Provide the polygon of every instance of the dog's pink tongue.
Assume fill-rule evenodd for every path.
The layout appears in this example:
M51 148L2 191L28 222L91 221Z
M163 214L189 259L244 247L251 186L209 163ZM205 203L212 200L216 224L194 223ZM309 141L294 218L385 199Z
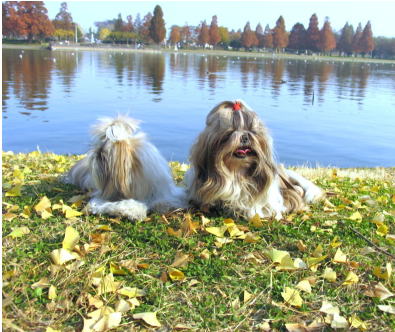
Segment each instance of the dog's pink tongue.
M248 148L246 149L238 149L236 152L239 154L245 155L249 152L250 152L252 151Z

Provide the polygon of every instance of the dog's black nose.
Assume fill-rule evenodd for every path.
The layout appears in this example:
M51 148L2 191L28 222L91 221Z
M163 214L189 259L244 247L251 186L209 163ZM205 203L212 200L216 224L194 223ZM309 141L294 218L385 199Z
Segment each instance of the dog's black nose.
M248 134L243 134L240 139L242 145L248 145L249 143L249 139Z

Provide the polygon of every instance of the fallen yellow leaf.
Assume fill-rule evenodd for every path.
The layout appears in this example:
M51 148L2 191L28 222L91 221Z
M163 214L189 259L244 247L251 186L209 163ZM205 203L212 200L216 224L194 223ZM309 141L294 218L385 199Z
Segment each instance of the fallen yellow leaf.
M55 286L51 285L49 288L48 295L48 299L52 300L56 298L57 296L57 290Z
M177 252L173 262L170 266L173 267L182 267L187 265L190 259L190 257L188 254L184 254L181 252Z
M137 287L124 287L118 290L117 291L118 294L126 296L129 298L141 297L146 295L146 293L144 290L136 288Z
M384 300L390 297L391 297L395 296L395 294L389 291L382 283L377 283L379 284L374 285L371 289L367 290L364 294L371 297L376 297L380 299L380 300Z
M67 228L66 226L65 235L62 244L62 248L65 249L72 251L77 243L78 243L80 237L79 234L73 227L69 226Z
M351 285L357 283L359 280L359 278L354 272L350 271L347 275L345 281L341 284L344 285Z
M174 281L183 281L185 278L185 276L183 272L177 269L173 268L169 268L168 271L169 277Z
M367 326L366 322L364 322L355 314L353 314L349 319L350 327L353 328L357 328L361 330L362 331L366 331L368 327Z
M307 280L301 280L296 286L296 288L305 292L310 293L311 293L311 285L309 281Z
M328 267L327 267L324 272L322 276L325 279L331 282L335 282L337 277L337 275L335 271L332 268Z
M392 314L395 314L395 306L391 305L378 305L378 307L381 311Z
M30 233L30 229L28 227L24 226L20 227L18 227L14 229L13 230L8 236L11 236L13 239L18 238Z
M349 219L358 223L360 223L362 220L362 215L357 211L358 212L354 212L349 218Z
M263 227L264 224L263 223L259 215L257 214L256 214L249 220L250 224L251 224L255 227L259 228Z
M13 187L5 193L5 196L8 197L17 197L21 196L21 191L22 185L17 185Z
M37 282L31 285L31 288L33 289L40 288L44 288L42 289L50 287L50 284L48 278L44 278L46 277L42 278Z
M340 248L338 248L332 261L338 263L346 263L348 262L347 255L342 252Z
M78 254L70 251L66 249L62 248L58 249L56 249L51 252L51 258L55 265L62 265L71 260L80 258Z
M303 300L297 290L289 287L285 287L285 290L281 294L285 301L287 303L293 306L297 307L301 307L303 303Z
M375 267L373 270L373 274L377 277L381 279L388 280L390 279L392 272L392 267L391 263L387 263L385 268L383 272L381 267Z
M220 238L224 237L224 235L227 230L227 226L225 225L226 226L216 227L209 227L205 228L206 232L207 232L216 236Z
M142 320L151 326L156 327L160 327L161 325L156 316L156 312L146 312L142 313L136 314L133 315L133 319L135 319Z
M119 282L115 282L114 279L113 275L114 274L110 273L109 274L103 277L100 281L98 288L98 295L99 295L110 292L114 292L118 289L119 285Z
M41 215L44 211L50 212L51 204L50 200L45 196L43 197L42 197L40 201L34 208L37 213Z

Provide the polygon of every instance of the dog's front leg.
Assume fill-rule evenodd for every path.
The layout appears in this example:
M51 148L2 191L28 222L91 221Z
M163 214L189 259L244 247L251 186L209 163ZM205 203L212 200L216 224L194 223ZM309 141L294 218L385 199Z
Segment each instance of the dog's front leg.
M317 186L312 182L294 171L293 170L285 169L285 172L288 177L294 182L302 188L304 192L304 200L308 203L312 203L321 199L324 197L324 193L322 189Z
M147 217L148 206L144 203L133 199L127 199L119 201L112 202L103 200L94 196L90 201L88 205L88 209L94 214L105 214L109 215L116 216L126 217L131 220L141 220Z

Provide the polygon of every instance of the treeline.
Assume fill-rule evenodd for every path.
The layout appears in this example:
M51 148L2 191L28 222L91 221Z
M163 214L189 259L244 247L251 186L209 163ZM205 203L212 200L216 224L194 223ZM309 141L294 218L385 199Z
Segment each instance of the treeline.
M333 31L328 17L320 29L317 14L312 14L307 28L301 23L297 23L287 32L284 18L280 16L272 28L267 24L264 30L260 22L253 31L248 21L245 25L244 29L235 31L218 25L218 16L213 16L209 26L204 20L197 26L186 25L182 26L173 25L170 29L166 40L166 31L163 11L160 6L156 6L152 14L148 13L141 19L140 13L136 15L135 19L129 14L124 21L121 13L114 19L96 23L97 33L89 31L85 39L79 25L74 22L65 2L61 4L60 11L52 21L47 17L47 10L42 1L5 1L2 6L3 22L3 38L24 38L30 41L48 39L46 40L91 41L94 34L95 39L105 43L135 44L140 46L154 44L185 48L211 48L277 51L276 52L335 54L340 55L358 55L385 58L395 58L395 38L373 37L371 23L367 22L363 28L360 22L355 31L353 26L347 23L338 33Z

